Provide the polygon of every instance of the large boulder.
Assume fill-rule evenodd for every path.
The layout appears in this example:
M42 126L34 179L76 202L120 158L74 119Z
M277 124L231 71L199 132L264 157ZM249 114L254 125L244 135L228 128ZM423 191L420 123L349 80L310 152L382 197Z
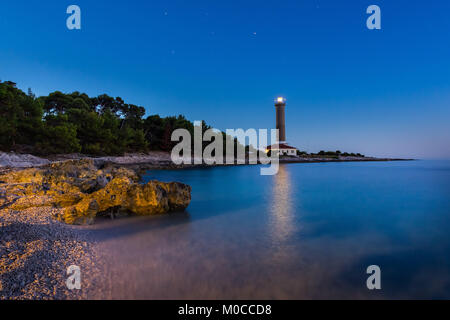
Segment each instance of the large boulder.
M104 188L84 197L81 201L74 205L63 209L58 219L69 224L92 224L98 214L110 210L124 211L140 215L148 215L163 214L172 211L183 210L187 208L191 200L191 187L184 184L178 183L164 183L152 181L144 185L133 183L129 178L123 177L115 178Z
M0 176L0 187L6 195L4 202L11 203L10 208L16 210L21 210L31 207L54 205L52 206L64 207L73 205L80 201L84 196L105 187L114 177L126 177L137 183L139 179L138 175L133 171L125 168L118 168L111 166L99 169L94 165L93 160L88 159L84 160L71 160L63 162L54 163L40 168L33 168L17 171L13 171Z
M97 168L92 160L71 160L66 162L56 163L40 168L34 168L8 173L0 177L0 207L7 207L14 210L21 210L32 207L52 206L62 208L61 213L57 216L58 220L71 224L92 224L99 213L111 211L129 212L138 215L146 215L161 214L173 211L184 210L189 205L191 198L191 187L180 183L164 183L156 181L152 181L144 185L138 183L139 177L134 171L126 168L109 165L105 165L101 168Z
M164 183L156 181L151 181L144 185L133 184L128 193L127 210L128 210L138 215L147 215L149 211L156 214L174 211L180 211L185 209L189 206L191 199L191 187L187 185L178 182Z

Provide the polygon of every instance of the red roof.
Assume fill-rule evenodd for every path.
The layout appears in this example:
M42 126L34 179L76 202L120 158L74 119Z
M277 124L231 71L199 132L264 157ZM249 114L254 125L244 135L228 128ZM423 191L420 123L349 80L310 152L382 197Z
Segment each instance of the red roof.
M286 144L276 144L274 145L269 146L265 149L269 150L276 149L295 149L295 150L297 149Z

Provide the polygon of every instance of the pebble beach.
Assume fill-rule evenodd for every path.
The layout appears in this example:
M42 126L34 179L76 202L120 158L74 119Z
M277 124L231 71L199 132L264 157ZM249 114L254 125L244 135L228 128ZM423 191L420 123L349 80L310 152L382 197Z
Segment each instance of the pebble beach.
M52 217L58 209L45 208L32 208L21 211L16 211L5 209L0 210L0 269L0 299L23 300L38 300L61 299L78 300L96 296L97 281L101 281L100 276L100 260L95 249L95 243L89 240L75 227L66 225L56 221ZM66 285L67 275L67 268L72 265L79 266L82 271L82 290L69 290Z

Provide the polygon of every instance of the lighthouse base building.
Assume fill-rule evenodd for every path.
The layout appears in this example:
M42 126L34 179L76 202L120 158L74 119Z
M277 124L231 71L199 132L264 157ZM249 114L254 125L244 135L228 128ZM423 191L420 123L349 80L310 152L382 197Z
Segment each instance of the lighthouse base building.
M279 143L281 144L277 144L269 146L266 148L266 152L268 152L270 151L272 155L276 154L279 156L296 156L297 154L297 149L288 145L284 143Z

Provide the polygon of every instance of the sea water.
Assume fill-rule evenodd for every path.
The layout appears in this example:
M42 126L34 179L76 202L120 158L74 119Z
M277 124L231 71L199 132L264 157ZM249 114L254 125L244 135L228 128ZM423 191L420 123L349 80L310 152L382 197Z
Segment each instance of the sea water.
M94 237L98 240L104 254L105 272L111 286L110 298L163 299L232 299L375 298L450 298L450 161L404 161L398 162L365 162L290 164L281 165L279 173L274 176L261 176L259 166L243 166L180 170L150 170L143 178L143 183L150 180L179 181L192 186L192 201L186 212L154 217L135 217L111 221L100 219L93 228ZM381 290L369 290L367 286L367 268L373 265L380 267Z

